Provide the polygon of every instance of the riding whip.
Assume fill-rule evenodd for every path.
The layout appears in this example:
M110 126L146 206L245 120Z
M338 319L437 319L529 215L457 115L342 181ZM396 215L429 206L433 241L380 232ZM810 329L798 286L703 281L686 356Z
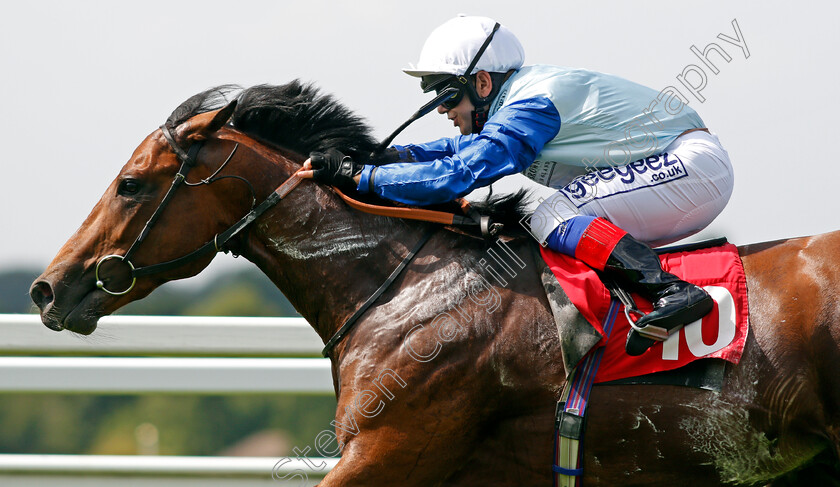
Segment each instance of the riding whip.
M408 126L415 121L435 109L443 103L457 95L459 90L453 86L445 89L433 99L424 105L419 109L407 120L376 147L369 157L372 159L386 149L396 136L404 130Z

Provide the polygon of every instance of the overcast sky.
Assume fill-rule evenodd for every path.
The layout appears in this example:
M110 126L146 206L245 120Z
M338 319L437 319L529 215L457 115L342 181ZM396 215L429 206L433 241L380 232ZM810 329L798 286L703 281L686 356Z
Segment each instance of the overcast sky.
M840 46L839 3L755 2L706 1L700 2L651 1L643 2L484 1L347 2L147 1L139 2L16 2L4 5L0 23L0 92L5 93L0 124L0 271L28 266L44 267L85 217L137 145L184 99L210 86L225 83L284 83L296 78L313 81L368 119L381 139L430 98L420 92L417 81L400 70L416 60L426 36L438 25L461 12L497 18L520 38L526 50L526 64L546 63L588 68L616 74L660 90L670 85L688 93L676 78L691 64L700 66L708 77L702 103L689 95L690 102L731 155L736 174L735 192L728 207L703 236L725 235L738 244L839 230L840 164L830 143L840 137L837 50ZM396 142L425 141L458 133L442 116L431 114L404 132ZM711 55L720 72L714 75L690 50L692 44L701 50L715 41L732 57L729 63ZM720 33L734 38L732 19L736 19L750 54L717 38ZM223 255L213 267L230 266L231 258Z

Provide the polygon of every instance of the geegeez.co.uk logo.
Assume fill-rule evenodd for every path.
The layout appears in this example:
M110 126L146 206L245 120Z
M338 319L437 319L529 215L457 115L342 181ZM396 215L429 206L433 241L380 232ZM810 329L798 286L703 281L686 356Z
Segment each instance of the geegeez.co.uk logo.
M675 154L663 153L638 160L623 166L598 169L576 178L560 190L573 202L579 207L593 199L605 198L615 194L620 194L664 183L682 178L688 175L683 162ZM617 179L623 187L602 196L595 194L595 187L599 181L609 182Z

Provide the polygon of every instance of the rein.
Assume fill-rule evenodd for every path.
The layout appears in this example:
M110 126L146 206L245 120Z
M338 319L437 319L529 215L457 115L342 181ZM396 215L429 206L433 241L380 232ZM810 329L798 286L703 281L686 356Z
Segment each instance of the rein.
M113 254L100 258L95 268L96 287L111 295L118 296L126 294L131 291L136 283L137 278L173 269L193 261L210 251L222 252L226 243L287 195L304 180L299 175L300 169L290 176L261 203L256 207L252 202L252 209L237 222L191 253L169 261L142 267L135 267L130 258L145 238L171 200L180 185L194 186L202 184L209 184L217 180L230 177L238 178L245 182L251 190L252 198L255 202L253 187L247 180L238 176L216 176L232 158L238 147L238 143L220 167L209 177L197 183L185 182L188 171L196 165L196 158L204 143L198 141L185 152L177 143L165 123L160 128L170 147L182 163L168 191L136 239L124 255ZM349 332L359 319L381 295L397 278L435 232L438 228L432 228L423 235L420 240L376 291L351 315L331 338L326 343L322 353L324 357L329 357L332 350ZM109 290L100 276L100 268L103 263L113 259L118 259L129 266L132 280L128 288L122 291ZM457 215L427 210L410 210L422 212L424 216L434 213L449 215L449 219L429 220L438 223L452 224ZM359 205L366 205L349 198L338 190L334 188L339 195L347 201L353 201ZM409 209L378 207L371 205L365 206L395 210L407 210Z
M493 222L488 216L480 215L475 209L471 208L468 201L462 198L457 200L461 205L462 209L468 216L458 215L453 213L424 209L395 207L376 205L361 202L346 195L337 188L333 187L334 191L350 206L356 210L375 215L422 221L451 225L478 228L484 238L488 238L496 235L503 228L503 224Z

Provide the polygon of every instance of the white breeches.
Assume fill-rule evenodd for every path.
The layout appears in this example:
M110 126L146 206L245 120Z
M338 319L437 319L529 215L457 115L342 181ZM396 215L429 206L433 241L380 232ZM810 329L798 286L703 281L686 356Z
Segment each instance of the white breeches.
M723 149L717 136L701 131L695 131L680 137L666 147L662 153L621 166L598 169L576 178L541 203L532 216L530 224L532 233L540 242L544 242L550 233L564 221L577 215L603 217L638 239L654 246L671 243L698 232L710 224L725 207L732 193L734 182L734 176L728 153Z

